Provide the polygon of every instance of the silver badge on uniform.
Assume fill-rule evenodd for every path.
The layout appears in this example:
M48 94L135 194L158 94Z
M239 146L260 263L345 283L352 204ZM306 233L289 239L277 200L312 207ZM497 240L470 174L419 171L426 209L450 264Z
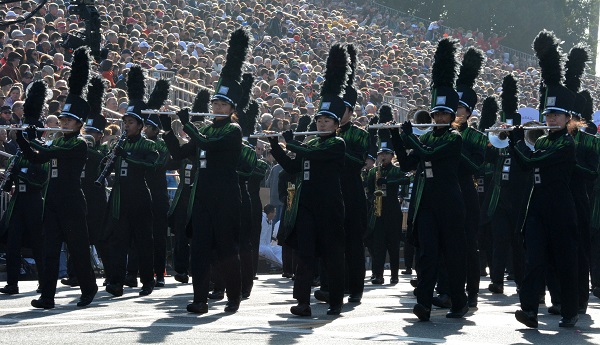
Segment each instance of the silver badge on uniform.
M58 170L56 169L52 169L51 172L51 178L57 178L58 176Z
M306 160L308 161L304 161L304 170L309 170L310 168L310 161Z
M205 169L207 166L207 161L203 159L204 160L200 160L200 167L201 169Z
M52 159L51 162L51 166L52 168L56 168L57 166L57 159Z
M438 96L436 99L436 105L445 105L446 103L446 96Z
M310 179L310 173L309 171L305 171L304 174L303 178L306 182L307 181Z
M199 157L199 158L203 159L206 158L206 151L204 150L200 150Z
M546 102L546 106L555 106L556 102L556 97L548 97Z
M121 169L120 174L121 177L126 177L127 175L128 169L124 168L126 169Z
M184 181L185 184L188 185L191 183L190 178L185 178Z
M22 184L20 184L19 187L19 192L26 192L26 185Z

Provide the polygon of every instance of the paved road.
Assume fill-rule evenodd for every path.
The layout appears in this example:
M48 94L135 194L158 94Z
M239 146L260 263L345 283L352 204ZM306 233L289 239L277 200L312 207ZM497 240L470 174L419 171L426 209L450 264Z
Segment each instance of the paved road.
M400 284L375 287L368 283L362 304L356 305L346 304L341 317L326 316L327 305L321 303L313 305L313 317L301 318L289 314L289 308L294 302L291 297L292 282L277 275L260 275L250 299L243 302L239 312L235 314L224 314L224 301L212 303L208 314L199 316L186 313L185 306L190 301L192 286L176 284L172 278L167 278L167 286L144 298L138 297L138 289L127 289L124 297L112 298L102 290L89 308L77 308L75 304L80 290L61 286L58 291L55 309L44 311L30 308L30 300L36 297L34 282L21 282L21 295L0 296L0 344L118 344L141 343L231 344L236 343L257 344L363 344L367 342L475 344L567 344L600 343L600 301L592 296L588 314L581 317L575 329L562 329L558 327L559 317L546 314L546 308L540 309L540 328L536 330L526 328L515 320L513 314L517 307L518 300L513 286L504 289L508 295L493 295L487 291L488 279L482 279L479 308L468 313L465 320L445 319L445 310L433 310L431 322L418 322L412 311L415 300L407 277L401 278Z

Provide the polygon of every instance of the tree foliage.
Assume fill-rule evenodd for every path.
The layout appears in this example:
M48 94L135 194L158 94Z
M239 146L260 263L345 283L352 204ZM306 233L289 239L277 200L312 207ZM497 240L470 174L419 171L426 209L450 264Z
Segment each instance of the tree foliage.
M508 36L500 44L528 53L532 53L531 45L534 37L543 29L553 30L559 38L565 41L564 46L567 50L578 42L588 43L592 52L596 52L597 45L599 0L513 0L491 1L469 0L439 0L435 1L413 0L379 0L378 2L414 16L433 20L444 19L444 25L454 28L462 27L466 31L470 30L483 32L486 37L493 33Z

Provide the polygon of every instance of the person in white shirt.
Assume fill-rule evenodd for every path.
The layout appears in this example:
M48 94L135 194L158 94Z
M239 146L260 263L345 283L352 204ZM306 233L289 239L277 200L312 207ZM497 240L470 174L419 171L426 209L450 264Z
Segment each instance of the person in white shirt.
M276 214L276 207L270 204L266 204L263 210L262 219L262 224L260 240L259 255L270 262L277 265L279 267L283 267L282 256L282 247L276 244L275 233L274 235L272 222Z

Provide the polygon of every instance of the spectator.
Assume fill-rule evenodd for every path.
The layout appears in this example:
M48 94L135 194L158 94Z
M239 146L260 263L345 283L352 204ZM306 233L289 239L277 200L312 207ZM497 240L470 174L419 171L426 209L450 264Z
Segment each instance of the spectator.
M21 80L21 77L18 68L22 59L22 55L15 52L10 52L8 55L6 64L0 68L0 78L5 76L10 77L13 81L17 80Z

